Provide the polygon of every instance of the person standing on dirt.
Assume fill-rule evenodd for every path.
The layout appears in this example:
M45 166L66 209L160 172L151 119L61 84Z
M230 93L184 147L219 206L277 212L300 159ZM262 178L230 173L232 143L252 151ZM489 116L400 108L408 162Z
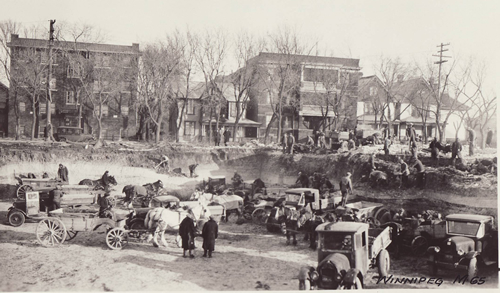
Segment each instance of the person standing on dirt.
M64 183L68 183L69 181L68 175L69 175L68 169L63 165L61 164L59 164L58 175L58 179L64 182Z
M179 226L179 236L180 234L182 240L183 256L184 258L188 256L186 256L186 251L189 251L189 255L190 259L195 257L192 251L195 247L194 239L195 227L193 219L191 214L188 214L182 221Z
M412 166L412 168L415 168L417 172L416 175L416 187L423 189L425 186L425 168L421 161L419 159L415 159L414 157L414 162Z
M298 177L296 181L296 184L300 183L302 188L309 188L309 179L307 175L301 172L299 172L298 175Z
M289 132L287 133L286 144L287 150L285 151L289 154L292 154L293 156L293 148L295 143L295 139L291 132Z
M476 137L475 132L472 128L467 128L467 129L469 136L469 156L473 156L474 155L474 151L475 137Z
M227 146L227 144L229 141L230 140L231 132L226 128L223 133L224 141L224 145Z
M352 188L351 173L349 172L347 172L346 176L342 177L339 186L340 184L340 188L342 196L342 201L341 203L342 207L345 207L348 197L348 195L349 191L352 195Z
M436 137L434 137L430 144L431 152L431 156L432 160L437 168L438 165L439 167L439 155L438 142Z
M451 149L452 147L452 164L455 169L456 167L456 159L457 157L460 161L460 163L462 158L461 156L462 146L457 136L456 139L453 143Z
M57 186L56 184L56 189L50 191L49 194L49 202L48 207L49 211L55 210L61 208L61 202L63 195L62 186L58 184Z
M208 253L208 257L210 258L212 257L212 253L215 249L215 240L217 239L218 235L218 226L215 220L214 221L214 216L211 215L209 218L209 221L204 224L202 231L203 243L202 247L204 251L203 257L207 257L207 251Z
M411 148L410 146L410 148L411 154L414 159L418 159L418 149L417 142L414 140L410 141Z
M409 168L405 161L401 158L399 159L401 174L401 180L399 188L407 188L408 186L408 178L410 173Z
M487 147L491 147L492 140L493 136L493 130L492 132L491 128L488 128L487 136L486 141L486 145Z
M195 169L197 168L198 164L191 164L193 165L189 165L190 176L192 179L195 174Z
M392 143L390 134L389 136L386 137L384 143L384 151L386 156L390 155L389 154L389 149Z
M167 171L165 172L169 172L169 157L165 155L163 155L161 161L157 166L156 168L162 167Z

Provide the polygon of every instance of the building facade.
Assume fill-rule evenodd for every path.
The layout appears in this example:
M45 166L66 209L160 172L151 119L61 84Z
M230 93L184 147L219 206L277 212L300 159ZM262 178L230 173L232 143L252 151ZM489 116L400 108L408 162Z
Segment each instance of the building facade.
M0 137L3 137L7 135L8 129L8 108L7 106L8 102L9 88L1 82L0 83Z
M52 71L49 83L52 99L51 110L51 119L54 133L61 126L81 127L85 133L94 133L97 137L97 131L100 127L102 139L115 139L134 135L136 130L135 96L137 92L135 74L140 54L138 43L130 46L75 42L55 41L52 50ZM47 99L47 79L49 67L49 49L48 40L21 38L13 33L9 46L11 53L11 78L8 121L8 136L13 137L17 135L28 137L42 137L47 123L46 103Z
M279 109L281 109L281 126L282 132L292 132L297 140L305 140L307 136L320 131L327 133L333 130L353 129L356 125L358 82L360 75L359 59L298 55L290 55L271 53L262 53L248 61L249 66L257 66L260 73L257 76L258 80L252 88L247 114L247 118L260 123L257 133L258 137L263 138L267 135L268 141L278 142L282 138L278 138Z

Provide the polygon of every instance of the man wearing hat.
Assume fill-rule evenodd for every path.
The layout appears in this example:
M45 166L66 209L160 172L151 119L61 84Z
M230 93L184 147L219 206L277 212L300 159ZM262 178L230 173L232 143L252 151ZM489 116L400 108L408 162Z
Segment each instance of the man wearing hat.
M47 206L49 210L50 211L55 210L61 208L61 199L63 196L62 186L58 184L57 186L56 184L56 189L50 191L49 196L49 202Z
M195 247L194 241L195 225L193 220L193 216L189 213L188 214L182 221L179 226L179 235L181 236L182 242L183 253L183 257L187 257L186 255L186 251L189 250L189 255L190 259L195 257L192 252L192 251Z
M69 182L68 175L68 168L61 164L59 164L58 175L58 179L59 179L64 182L68 183Z
M212 256L212 252L214 251L215 247L215 240L218 236L218 226L215 220L214 221L214 216L211 215L208 222L203 226L202 232L203 242L203 246L204 252L203 257L207 257L207 251L208 253L208 257L211 258Z
M342 177L339 185L340 185L341 192L342 196L342 203L341 201L342 207L345 207L347 200L349 190L352 195L352 190L351 173L349 172L347 172L346 176Z
M110 218L110 220L113 216L112 208L112 204L110 200L110 194L109 192L105 192L104 196L102 198L98 199L99 211L99 217L102 218Z

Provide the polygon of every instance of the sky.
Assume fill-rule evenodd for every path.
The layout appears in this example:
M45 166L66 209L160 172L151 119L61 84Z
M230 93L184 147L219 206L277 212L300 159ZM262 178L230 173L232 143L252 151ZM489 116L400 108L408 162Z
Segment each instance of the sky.
M114 1L48 1L0 0L0 21L10 19L27 25L34 24L49 25L48 20L89 23L103 30L107 36L106 43L128 45L139 43L143 49L147 43L162 39L170 31L187 28L200 32L206 29L219 28L235 34L243 30L263 36L279 27L288 26L294 27L305 39L318 40L321 54L360 59L361 70L365 76L373 74L382 57L399 58L406 63L430 58L437 53L439 43L449 43L447 55L463 60L471 58L487 64L487 83L493 92L498 93L500 88L495 82L500 81L499 59L500 45L499 22L500 1L426 1L381 0L363 1L328 1L276 0L230 1L226 0L210 1L132 1L128 0Z

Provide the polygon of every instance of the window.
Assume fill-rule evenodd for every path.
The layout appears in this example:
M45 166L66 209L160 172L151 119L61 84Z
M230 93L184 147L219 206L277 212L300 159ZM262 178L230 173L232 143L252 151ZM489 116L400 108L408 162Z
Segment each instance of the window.
M26 106L24 102L20 102L19 105L19 111L21 112L25 112L26 110Z
M369 96L376 96L378 92L378 88L373 86L369 88Z
M284 120L283 127L286 128L293 128L293 120L291 116L284 116L283 119L284 117L283 122Z
M229 105L229 117L236 117L237 111L236 107L236 103L234 103L230 102Z
M76 93L72 91L67 91L66 94L66 104L69 105L73 105L77 104L77 102Z
M195 134L195 122L193 121L185 121L184 134L184 135L189 136L194 136Z
M102 113L103 116L107 116L108 114L108 105L102 105L101 109Z
M371 104L372 103L364 102L364 114L373 114L374 110L373 112L373 108Z
M67 69L67 77L70 78L77 78L82 77L84 70L79 64L72 64L74 65L69 65Z
M41 105L40 110L40 114L46 114L46 103L43 103L43 105ZM56 106L54 101L53 104L52 102L50 106L51 108L51 114L55 114L55 112ZM54 97L53 98L54 100Z
M338 70L331 69L309 68L304 68L303 79L303 81L318 82L322 82L337 83L338 79Z
M420 117L420 114L418 108L414 106L411 106L411 116L414 117Z
M190 99L187 100L187 106L186 104L187 110L186 108L187 114L192 115L196 113L194 113L195 111L194 100Z
M129 107L127 106L121 106L121 114L124 116L128 116L129 112Z

